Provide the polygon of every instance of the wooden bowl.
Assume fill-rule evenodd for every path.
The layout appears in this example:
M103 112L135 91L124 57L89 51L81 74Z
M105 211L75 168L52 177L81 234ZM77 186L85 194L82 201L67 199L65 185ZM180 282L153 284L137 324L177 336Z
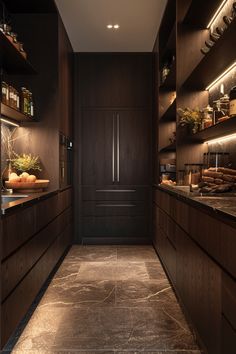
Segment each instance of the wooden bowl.
M22 192L23 193L35 193L43 191L43 189L47 188L49 184L50 181L48 180L37 180L34 182L16 182L6 181L5 184L6 188L16 190L16 191L18 190Z

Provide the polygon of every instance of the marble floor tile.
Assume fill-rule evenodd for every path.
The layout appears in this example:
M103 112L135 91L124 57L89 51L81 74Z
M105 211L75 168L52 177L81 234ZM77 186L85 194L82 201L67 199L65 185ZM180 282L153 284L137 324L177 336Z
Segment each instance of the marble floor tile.
M173 291L160 262L151 246L73 246L58 270L14 348L12 354L73 354L77 353L90 354L139 354L201 354L196 344L195 339L189 328Z
M72 247L72 248L69 252L67 258L69 260L74 260L74 259L78 262L82 261L85 262L99 262L99 261L103 262L116 261L117 259L117 247L115 246L83 246L77 245Z
M104 280L88 281L83 281L75 282L74 280L70 280L63 284L64 283L53 282L49 288L46 292L45 295L40 304L40 306L70 306L74 307L83 306L100 306L115 305L116 283L111 281Z
M145 307L154 306L163 307L163 303L168 306L169 302L169 297L165 294L173 291L167 279L160 279L162 280L140 281L121 281L117 282L116 289L116 306L126 307L145 306Z
M159 262L155 251L153 247L150 247L150 245L141 245L137 246L118 246L117 249L117 259L118 261L139 262L139 261L152 262L152 261Z

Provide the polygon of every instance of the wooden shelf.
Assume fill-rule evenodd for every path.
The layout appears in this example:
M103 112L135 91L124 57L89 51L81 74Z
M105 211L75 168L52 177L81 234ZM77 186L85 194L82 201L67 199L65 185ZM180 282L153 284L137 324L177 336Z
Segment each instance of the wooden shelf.
M165 90L163 91L170 90L175 90L176 86L176 61L174 61L170 69L170 71L164 83L160 85L160 90Z
M208 140L219 138L230 134L236 133L236 117L234 117L227 120L205 129L199 132L194 134L189 137L192 141L197 142L204 142Z
M1 104L1 116L20 123L25 122L30 122L35 121L35 119L20 112L2 103Z
M211 49L209 53L205 55L199 64L194 68L192 72L183 85L188 88L200 90L205 90L205 88L219 76L228 67L235 61L235 49L231 39L235 37L236 29L236 19L234 19L230 25L225 31L221 37Z
M160 117L160 119L161 121L172 122L176 121L176 101L175 99L172 103L167 109Z
M173 27L170 34L165 47L162 50L160 54L160 62L164 62L165 57L171 55L169 54L176 55L176 23L174 23Z
M171 143L173 144L169 144L169 145L162 148L161 148L159 152L172 152L176 151L176 143Z
M28 60L25 59L22 55L8 39L0 30L0 56L2 68L9 74L20 75L31 74L29 75L36 74L36 73L34 69Z
M200 28L206 28L210 20L213 16L215 12L222 2L222 0L192 0L191 4L188 10L184 20L183 23L186 24Z

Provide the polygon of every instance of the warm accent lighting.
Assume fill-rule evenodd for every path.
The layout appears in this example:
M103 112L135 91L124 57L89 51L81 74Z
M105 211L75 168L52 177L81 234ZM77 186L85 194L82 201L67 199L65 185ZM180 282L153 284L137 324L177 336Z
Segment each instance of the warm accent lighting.
M109 29L119 29L120 27L120 25L119 24L111 25L113 24L108 24L107 27Z
M233 70L236 68L236 62L235 62L220 75L210 84L206 87L206 90L209 90L214 86L223 78Z
M205 142L207 144L213 144L226 142L231 140L236 139L236 133L232 134L222 137L215 139L210 140Z
M222 10L224 6L228 0L223 0L221 4L218 8L214 14L212 18L207 26L207 28L210 28L219 15Z
M9 120L4 118L0 118L1 121L10 125L14 126L15 127L19 127L19 124L13 122Z

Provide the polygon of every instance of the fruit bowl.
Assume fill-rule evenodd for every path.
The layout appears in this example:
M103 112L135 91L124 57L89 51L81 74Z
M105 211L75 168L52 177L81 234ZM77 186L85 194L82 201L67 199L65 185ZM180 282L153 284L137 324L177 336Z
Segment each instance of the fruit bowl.
M34 182L25 182L7 181L6 180L5 185L7 189L12 189L16 191L19 190L23 193L36 193L44 191L42 190L48 187L50 181L48 180L39 180L39 179Z

